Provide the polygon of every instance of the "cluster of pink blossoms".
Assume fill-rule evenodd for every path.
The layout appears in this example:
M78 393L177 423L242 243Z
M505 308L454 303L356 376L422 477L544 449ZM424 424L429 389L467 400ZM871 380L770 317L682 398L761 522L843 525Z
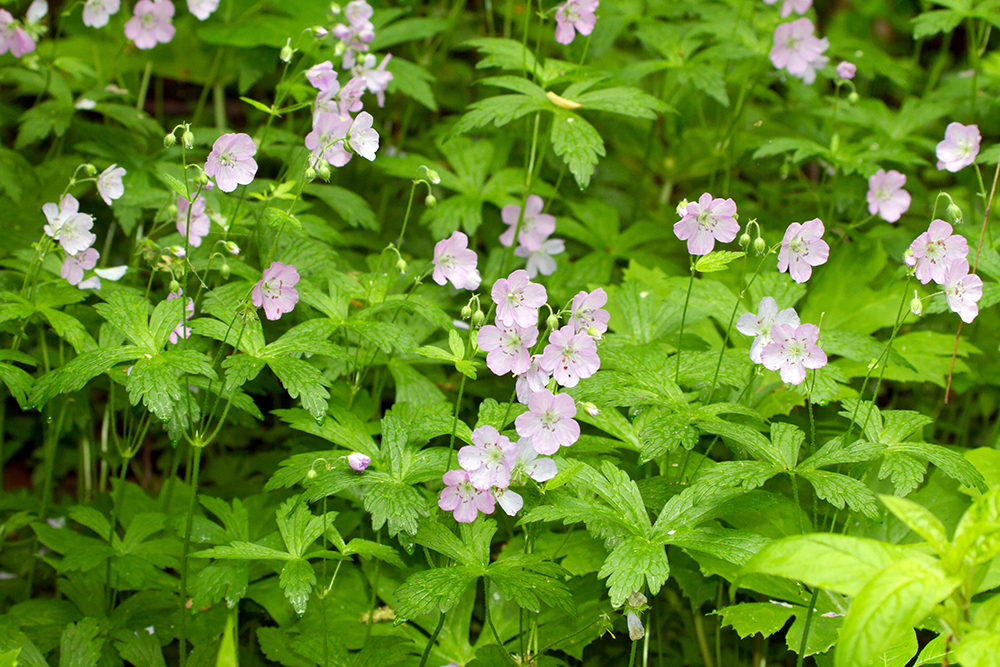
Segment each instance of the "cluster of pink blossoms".
M365 53L370 49L369 45L375 38L374 27L370 20L374 12L371 6L364 0L354 0L345 6L344 13L348 23L335 26L332 31L333 36L341 42L343 51L342 62L342 68L349 69L355 67L358 53Z
M819 328L811 324L800 324L799 317L793 308L778 311L776 301L771 297L764 297L759 304L757 315L746 313L737 321L737 330L746 335L755 337L750 352L750 358L756 364L761 364L770 370L779 372L783 382L798 385L806 379L806 369L819 369L827 364L827 356L818 345Z
M816 72L826 66L828 58L822 54L829 48L829 41L825 38L816 38L814 25L810 19L804 17L794 21L780 24L776 29L773 37L774 45L770 53L770 59L776 68L785 70L791 75L802 79L805 84L811 84L816 80Z
M126 272L127 266L94 269L101 254L93 247L97 237L92 231L94 220L90 214L79 212L79 202L71 194L64 194L58 203L45 203L42 208L48 223L44 227L45 234L59 243L65 253L65 257L60 273L63 278L80 289L100 289L102 278L113 281L119 280ZM125 193L122 178L127 171L113 164L95 178L99 196L110 206L113 200L120 198ZM85 272L93 270L94 275L84 279Z
M501 219L509 228L499 237L502 245L509 247L514 244L514 236L520 219L520 231L517 236L518 246L515 250L514 255L527 259L526 268L529 278L535 278L538 274L551 275L557 268L553 255L561 254L565 249L564 241L560 239L549 239L549 235L555 231L556 223L555 217L549 214L543 213L544 205L542 198L536 195L529 195L525 203L523 215L519 206L513 205L504 206L501 212Z
M913 269L918 280L924 285L931 281L943 286L949 308L958 314L964 322L971 323L978 314L978 302L982 295L983 282L979 276L971 274L967 258L969 250L966 238L952 233L952 226L943 220L935 219L930 225L928 230L920 235L913 241L904 258L906 265Z

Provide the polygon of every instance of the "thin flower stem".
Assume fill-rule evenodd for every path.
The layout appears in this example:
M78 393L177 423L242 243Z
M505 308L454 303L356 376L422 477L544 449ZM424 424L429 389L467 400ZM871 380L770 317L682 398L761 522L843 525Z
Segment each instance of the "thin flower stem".
M679 383L682 341L687 312L690 298L696 273L693 260L692 259L691 270L691 274L684 304L678 337L678 341L676 357L675 382Z
M458 417L466 380L466 377L463 373L460 382L458 395L455 403L455 407L453 415L453 422L449 444L449 453L448 462L445 469L446 473L450 469L454 452L454 446L457 429Z
M629 663L629 667L633 667L635 662L635 658L637 651L638 642L633 640L631 643Z
M814 588L807 612L802 638L796 662L796 667L802 667L807 649L807 645L813 617L814 609L818 596L819 588Z
M441 611L438 623L434 631L428 640L427 644L421 658L419 665L419 667L426 667L429 656L434 646L446 620L446 614Z
M187 607L188 555L190 548L194 514L198 502L197 497L202 447L194 446L191 482L191 497L187 514L185 533L181 564L180 603L180 612L181 618L179 636L180 667L186 667L187 654L186 647L187 623L188 611Z
M144 108L152 69L152 63L150 59L146 64L142 77L136 103L136 110L141 112Z

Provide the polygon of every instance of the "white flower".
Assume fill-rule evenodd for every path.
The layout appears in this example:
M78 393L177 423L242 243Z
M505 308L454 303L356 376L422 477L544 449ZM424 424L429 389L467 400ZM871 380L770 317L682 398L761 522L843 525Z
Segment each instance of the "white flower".
M373 118L368 112L362 111L355 119L350 129L348 143L355 152L370 161L374 161L379 145L379 135L372 127Z
M127 173L125 169L113 164L97 177L97 188L100 195L107 205L111 205L112 201L121 197L124 193L124 187L122 181L122 177Z

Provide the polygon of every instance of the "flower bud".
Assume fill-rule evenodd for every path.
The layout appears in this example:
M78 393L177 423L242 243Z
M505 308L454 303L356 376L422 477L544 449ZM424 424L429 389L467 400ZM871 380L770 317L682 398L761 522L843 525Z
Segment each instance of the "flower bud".
M754 240L754 249L757 254L763 254L766 250L766 243L761 236Z
M195 179L196 184L203 186L208 185L209 181L208 175L201 171Z
M923 309L923 304L921 299L920 299L916 290L914 290L914 297L910 303L910 309L913 314L918 317L922 315Z
M481 327L485 320L485 315L481 309L477 309L472 316L472 322L475 327Z
M314 26L310 29L312 36L319 38L324 37L328 34L328 30L320 26Z
M549 329L554 330L559 328L560 321L558 315L554 314L550 314L546 320L546 324Z
M168 148L174 146L176 142L175 134L171 133L164 136L163 142L164 146Z
M441 179L438 173L434 170L428 168L426 171L428 180L433 184L439 184Z
M402 275L406 275L407 265L406 261L401 258L396 262L396 266Z
M633 612L629 611L626 616L630 639L633 641L641 640L645 635L645 631L642 623L638 616Z
M231 271L230 267L226 261L224 261L220 268L220 273L224 279L228 279L230 275Z
M317 473L314 469L310 469L306 474L306 478L310 480L312 480L316 478L317 477Z
M750 244L751 240L749 233L745 232L739 237L739 245L745 249Z
M686 214L686 210L689 203L687 199L683 199L678 204L676 210L677 214L682 217Z
M321 161L318 166L317 170L321 178L322 178L326 181L328 181L331 175L330 169L327 163Z
M239 246L235 243L231 241L226 241L224 244L225 249L231 254L235 255L239 254L240 250Z
M96 168L90 163L83 164L83 168L88 175L91 176L95 175L97 172Z
M329 9L333 15L338 15L342 12L340 5L335 2L331 2Z
M283 46L280 52L280 58L282 62L289 63L295 51L291 46L290 42L290 38L288 38L285 46Z
M852 91L847 97L849 104L856 104L860 99L860 97L856 91Z
M834 133L831 138L830 147L830 153L835 154L839 151L840 141L839 133Z
M194 134L190 130L186 130L182 135L182 141L185 148L189 150L193 148L194 138Z
M429 208L435 208L437 201L433 194L428 194L425 200L425 205Z
M362 472L367 469L371 461L371 458L363 454L355 452L348 456L348 464L351 469L357 472Z
M947 206L947 215L950 221L954 224L962 224L964 220L961 209L953 202Z
M341 57L346 50L347 46L342 40L337 43L335 47L334 57Z
M585 402L583 405L584 410L592 417L598 416L600 412L599 408L592 402Z
M176 204L172 204L167 207L167 215L171 218L176 218L178 212Z
M587 334L596 340L600 340L602 336L600 331L594 327L589 327L587 330Z
M181 246L175 245L170 247L170 252L178 258L182 258L186 256L186 250ZM174 289L170 291L175 291Z
M315 179L317 175L316 169L312 167L308 167L305 171L305 177L307 181L311 181Z
M470 306L466 304L461 310L461 315L463 320L471 317L473 312Z
M917 260L911 248L907 248L903 256L903 261L906 266L912 268L916 266Z
M168 287L170 293L180 293L180 287L179 283L175 280L171 280Z

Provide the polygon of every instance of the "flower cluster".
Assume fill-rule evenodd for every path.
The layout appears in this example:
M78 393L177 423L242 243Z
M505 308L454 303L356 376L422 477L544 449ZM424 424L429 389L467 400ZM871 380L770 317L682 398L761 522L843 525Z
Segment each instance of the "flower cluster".
M931 281L943 286L949 308L958 314L964 322L971 323L978 314L978 302L982 296L983 284L981 278L971 273L967 259L969 248L965 238L952 232L952 225L938 218L932 221L927 231L921 234L912 242L906 256L906 264L913 269L918 280L925 285Z
M791 75L801 78L805 84L812 84L816 78L816 72L826 66L828 58L822 54L829 48L829 41L825 38L817 38L814 33L815 27L810 19L804 17L791 22L780 24L776 29L773 37L774 45L770 53L770 59L776 68L785 70ZM786 1L786 7L790 3Z
M544 205L542 198L536 195L529 195L525 203L523 215L520 207L515 205L504 206L501 212L502 221L509 227L499 238L502 245L509 247L514 244L514 236L520 221L520 230L517 234L518 246L515 250L514 255L527 259L526 269L529 278L534 278L539 274L550 275L556 271L556 262L551 256L565 252L564 240L547 238L555 231L556 221L554 216L543 213Z
M746 335L755 337L750 352L750 358L756 364L763 364L768 370L779 371L783 382L798 385L806 379L806 369L819 369L827 364L827 356L818 345L819 328L811 324L800 324L799 317L793 308L778 311L775 299L771 297L764 297L759 304L757 315L746 313L737 321L737 330Z
M374 13L372 7L364 0L354 0L347 4L343 11L348 24L339 24L333 28L332 33L341 43L343 51L342 58L342 65L344 69L350 69L356 65L356 53L366 53L369 49L369 45L375 38L374 27L370 20Z
M673 230L678 239L686 240L689 253L693 255L707 255L713 250L716 240L725 243L733 241L739 232L740 227L736 219L737 207L732 199L713 198L712 194L704 193L697 202L688 203L683 213L678 208L678 213L682 215L681 220L674 224Z

